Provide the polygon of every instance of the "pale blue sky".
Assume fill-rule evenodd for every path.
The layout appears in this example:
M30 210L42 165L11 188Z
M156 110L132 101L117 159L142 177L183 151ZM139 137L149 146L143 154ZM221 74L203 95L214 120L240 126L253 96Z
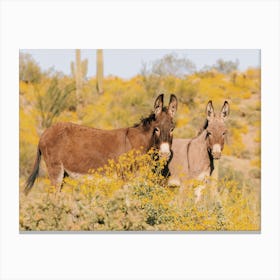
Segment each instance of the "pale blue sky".
M208 50L204 49L190 50L176 50L166 49L162 50L146 49L136 50L138 49L128 50L122 49L124 50L104 50L104 72L105 76L112 75L124 78L130 78L138 74L142 67L143 63L149 63L160 58L169 53L174 53L181 57L189 58L195 65L198 71L206 65L213 65L219 59L229 60L234 61L239 60L239 69L243 71L250 67L260 67L260 50L252 49L232 49ZM38 62L42 70L46 70L52 67L57 71L60 71L67 75L71 72L70 67L71 61L75 61L75 49L24 49L22 52L31 54L34 59ZM81 49L81 53L82 59L88 59L88 72L87 77L95 76L96 70L96 50Z

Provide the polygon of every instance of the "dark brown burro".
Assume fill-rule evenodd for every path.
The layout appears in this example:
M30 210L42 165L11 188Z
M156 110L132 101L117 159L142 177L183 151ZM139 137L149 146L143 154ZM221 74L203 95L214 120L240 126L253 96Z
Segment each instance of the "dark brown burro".
M172 147L173 153L173 158L169 165L169 170L171 175L169 179L169 184L173 185L184 185L184 181L188 179L193 179L204 180L211 175L214 169L214 160L220 159L224 145L227 132L225 121L229 114L229 105L227 101L225 101L219 115L216 115L211 101L209 101L206 108L206 120L204 125L197 136L191 139L174 139Z
M177 110L177 99L175 95L171 94L168 107L163 107L164 94L160 94L156 99L154 105L154 111L146 118L141 119L140 123L130 127L111 130L105 130L69 123L58 123L45 130L41 137L38 145L37 154L33 170L26 183L24 191L26 195L31 189L38 175L40 163L41 155L43 155L51 182L59 191L62 185L63 179L65 175L73 176L88 173L90 169L95 169L103 166L107 164L109 159L117 160L120 155L134 149L146 152L153 147L158 150L160 155L166 157L170 157L171 153L172 138L172 132L175 126L173 119Z

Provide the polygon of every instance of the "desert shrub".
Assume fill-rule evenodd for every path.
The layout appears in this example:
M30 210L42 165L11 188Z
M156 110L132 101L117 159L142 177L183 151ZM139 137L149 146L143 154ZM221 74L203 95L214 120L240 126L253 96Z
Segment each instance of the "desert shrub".
M40 114L41 120L41 126L44 128L48 128L53 123L54 119L58 117L67 107L67 98L70 93L74 91L75 87L74 83L70 83L66 85L61 89L59 85L59 82L57 78L53 78L43 94L37 93L37 108Z
M19 165L20 176L25 176L25 177L29 175L33 166L34 160L36 154L38 141L38 134L36 128L36 120L33 114L29 112L28 106L25 108L20 108L19 114L20 116L20 127L19 134L20 138L19 149L19 157L20 167Z
M228 126L229 130L227 138L227 145L226 145L224 150L225 154L235 156L239 158L247 158L250 156L250 152L247 150L242 138L242 135L248 133L248 126L240 123L237 125L232 126L229 124Z
M244 149L239 153L239 157L243 159L250 159L251 158L251 154L249 150L245 149Z
M179 100L180 104L184 104L188 106L190 109L194 109L196 106L196 97L198 93L198 84L189 79L184 79L179 82L175 91L179 93Z
M243 173L240 171L228 165L222 166L224 165L219 165L219 178L224 179L222 178L227 178L227 180L231 181L235 181L239 184L238 185L242 186L242 184L244 180L245 177Z
M260 169L261 165L261 160L258 154L258 157L251 160L251 162L250 162L252 166L256 167Z
M154 160L151 154L142 155L138 152L132 151L122 156L118 162L110 161L107 166L77 180L66 178L62 193L56 193L53 187L45 183L41 191L34 189L30 197L21 197L20 204L20 230L89 230L93 231L116 230L166 230L181 230L185 231L196 230L259 230L259 213L250 209L256 209L257 199L251 200L250 193L245 191L245 187L240 188L239 182L229 179L223 179L207 187L203 192L203 199L195 204L194 190L201 182L193 180L186 183L186 187L182 189L168 187L160 171L165 161Z
M29 83L39 83L42 77L42 72L38 64L33 58L30 54L22 53L20 51L19 56L19 80L22 81Z
M249 171L249 174L252 178L259 179L261 178L261 170L256 168L252 169Z

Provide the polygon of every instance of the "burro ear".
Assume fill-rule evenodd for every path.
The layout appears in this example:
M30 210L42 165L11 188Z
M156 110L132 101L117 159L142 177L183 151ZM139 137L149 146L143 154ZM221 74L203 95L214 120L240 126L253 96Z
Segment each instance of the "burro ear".
M157 117L160 113L161 113L163 108L164 94L160 94L155 101L154 106L154 112Z
M229 103L226 101L225 101L221 110L220 116L222 117L220 118L226 119L228 116L230 111L229 107Z
M173 119L175 115L177 110L178 102L176 96L173 94L171 94L168 108L168 113Z
M210 101L212 100L208 101L208 103L206 107L206 114L208 121L211 117L212 119L215 115L214 110L213 104L212 106L212 101Z

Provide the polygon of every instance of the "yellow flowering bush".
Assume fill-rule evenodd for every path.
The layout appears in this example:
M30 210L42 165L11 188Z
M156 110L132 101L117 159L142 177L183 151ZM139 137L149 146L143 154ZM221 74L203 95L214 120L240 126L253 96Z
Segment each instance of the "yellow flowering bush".
M237 182L225 178L210 184L203 190L202 199L196 203L194 191L201 182L193 180L189 181L184 188L169 187L161 174L161 170L165 163L164 160L155 160L153 151L144 155L137 151L132 151L120 157L118 162L109 161L108 165L78 179L66 178L61 192L59 193L47 182L39 182L39 190L35 187L28 197L21 195L20 206L20 230L84 230L88 231L103 230L146 230L155 231L159 230L170 231L193 231L206 230L210 231L225 230L260 230L260 224L259 199L245 185L240 187Z

